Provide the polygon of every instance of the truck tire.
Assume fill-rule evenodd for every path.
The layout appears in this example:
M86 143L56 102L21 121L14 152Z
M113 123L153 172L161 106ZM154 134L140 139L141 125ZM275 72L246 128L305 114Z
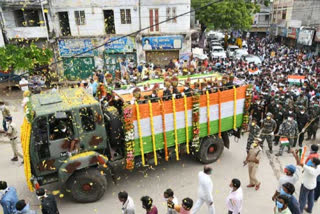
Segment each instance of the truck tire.
M198 158L201 163L206 164L212 163L219 159L224 149L224 145L223 140L216 136L210 136L201 139L201 144L200 149L198 154Z
M98 201L104 194L107 187L107 180L105 176L106 175L101 174L96 168L87 168L89 169L82 170L77 172L68 180L67 187L70 191L70 193L73 199L78 202L83 203L88 203Z

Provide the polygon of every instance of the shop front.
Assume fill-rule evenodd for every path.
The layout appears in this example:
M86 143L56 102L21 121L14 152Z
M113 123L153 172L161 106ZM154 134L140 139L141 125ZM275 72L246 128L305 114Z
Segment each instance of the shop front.
M105 46L104 57L104 67L106 70L114 75L115 70L121 70L121 66L129 65L127 64L129 63L135 65L137 64L137 60L135 43L135 39L132 37L111 37Z
M142 47L143 51L145 51L146 58L146 62L149 63L153 63L154 65L163 67L163 68L170 63L170 60L175 59L179 59L180 53L181 48L182 50L183 39L184 39L182 35L174 35L170 36L163 36L143 37L142 40Z
M288 27L287 30L287 38L289 38L288 43L289 46L295 46L297 42L296 40L297 40L299 33L299 28L292 27Z
M64 76L69 80L74 80L85 79L92 75L93 70L94 72L95 66L94 55L93 50L92 52L93 47L91 39L66 39L64 40L58 40L58 45L60 57L62 58L63 62ZM78 56L76 55L81 53L85 53Z

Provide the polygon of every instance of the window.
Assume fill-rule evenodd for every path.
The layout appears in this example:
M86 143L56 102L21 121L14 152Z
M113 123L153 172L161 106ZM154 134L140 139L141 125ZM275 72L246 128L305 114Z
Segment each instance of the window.
M159 31L159 10L157 9L149 9L149 14L150 30L151 32L155 31Z
M174 23L177 23L176 12L176 8L174 7L172 8L168 7L166 11L167 16L167 20L168 19L174 18L168 22Z
M89 132L95 130L95 127L94 114L92 109L88 107L84 108L81 108L79 112L81 120L82 128L85 132Z
M269 21L270 16L269 15L265 15L265 21Z
M74 133L72 121L72 114L69 112L59 112L59 114L65 114L65 117L61 118L62 117L56 118L56 116L54 115L50 115L49 118L49 128L50 140L52 141L56 140L63 139L73 138Z
M129 9L120 9L121 19L121 24L131 24L131 10Z
M68 12L59 12L58 15L59 19L59 23L62 36L70 36L71 34L70 26L69 23Z
M16 10L15 12L14 10L14 15L17 28L18 27L29 27L40 26L40 21L39 12L41 11L37 10L23 10L25 11L20 10Z
M73 12L75 13L75 20L77 25L85 25L85 11L77 11Z
M48 141L47 118L45 117L40 117L35 120L33 124L33 132L35 147L40 160L45 159L50 157L49 145Z
M286 19L286 11L283 11L282 14L282 19Z
M114 18L114 14L113 10L103 10L104 14L105 30L106 34L115 34L115 29Z

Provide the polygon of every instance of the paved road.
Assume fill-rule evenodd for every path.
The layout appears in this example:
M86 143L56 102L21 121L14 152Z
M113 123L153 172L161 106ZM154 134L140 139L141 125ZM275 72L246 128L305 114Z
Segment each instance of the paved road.
M154 199L154 203L158 208L160 214L164 214L166 210L162 192L167 188L172 188L180 202L183 197L190 197L195 200L197 199L197 174L202 169L202 165L191 158L186 156L179 161L172 160L155 167L137 169L133 172L129 172L124 170L119 169L117 173L117 185L110 184L106 193L99 202L88 204L79 204L74 202L66 195L62 198L58 198L60 212L64 214L83 213L103 214L104 213L116 214L121 213L121 205L117 198L117 193L122 190L126 190L133 198L136 205L136 209L138 214L144 213L139 200L142 195L149 195ZM225 199L230 191L229 184L232 178L239 178L242 182L244 193L244 205L243 214L272 213L274 204L270 199L275 190L277 183L277 179L283 170L283 166L294 161L293 157L286 153L279 159L269 155L264 151L257 177L262 181L261 189L258 191L246 188L248 181L247 167L243 167L242 163L245 157L245 152L246 136L245 136L237 142L232 137L231 150L225 150L220 159L216 163L212 164L213 170L212 178L214 183L214 202L217 214L227 213ZM22 164L9 162L12 156L10 146L6 143L4 138L0 137L0 179L8 181L10 185L16 186L20 198L26 199L31 204L33 209L39 209L39 203L33 193L30 193L27 189ZM14 100L9 102L13 110L16 124L20 126L22 119L22 113L19 106L19 102ZM314 213L320 213L320 201L315 206ZM51 190L57 190L58 186L52 185L47 187ZM203 207L199 213L206 213L207 208ZM22 96L18 95L7 97L9 98Z

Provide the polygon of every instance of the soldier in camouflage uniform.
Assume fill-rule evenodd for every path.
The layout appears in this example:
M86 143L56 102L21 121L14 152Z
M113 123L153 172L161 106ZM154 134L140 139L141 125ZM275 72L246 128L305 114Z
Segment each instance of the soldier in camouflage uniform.
M277 124L277 130L276 128L275 132L276 134L279 130L279 128L283 121L284 117L285 111L282 106L281 104L276 104L276 108L274 112L274 117L273 117ZM280 137L279 136L275 136L274 141L275 141L275 145L278 145Z
M272 115L269 111L269 113L267 113L267 117L263 120L262 124L261 133L261 140L262 138L261 146L263 147L264 140L266 139L268 144L270 154L271 152L272 154L272 145L274 134L275 129L276 131L277 125L276 120L272 119Z
M310 107L309 109L309 113L311 120L315 119L314 120L310 125L307 130L308 136L309 137L305 140L310 140L312 136L314 141L316 137L316 133L318 128L320 112L320 108L318 104L315 102L313 102Z
M257 124L256 118L255 120L253 117L251 124L249 126L249 133L247 141L247 148L246 146L247 153L248 153L251 147L252 142L253 144L254 139L258 137L260 132L260 128Z
M284 120L282 124L280 126L278 134L279 135L282 137L288 138L289 142L288 148L288 152L290 152L290 149L294 143L295 136L296 137L297 137L299 132L297 123L294 119L294 116L289 114L288 119ZM281 145L280 144L280 149L278 154L275 155L277 156L282 156L283 151L285 146Z

